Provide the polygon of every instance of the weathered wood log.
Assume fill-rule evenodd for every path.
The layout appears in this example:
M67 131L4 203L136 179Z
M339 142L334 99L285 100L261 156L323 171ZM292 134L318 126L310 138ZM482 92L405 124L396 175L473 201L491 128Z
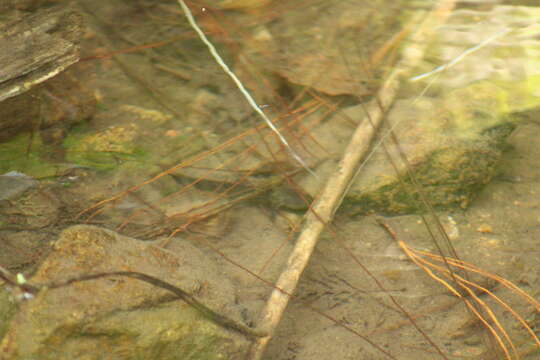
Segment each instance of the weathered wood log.
M88 89L82 89L76 76L70 75L65 69L78 62L80 50L79 43L83 33L83 20L81 14L69 8L59 7L39 10L29 15L0 26L0 49L9 49L0 53L0 141L8 141L21 131L42 129L51 127L64 128L92 115L94 110L95 100Z
M56 75L79 60L79 50L78 41L82 34L82 17L76 11L59 8L50 8L36 13L0 27L0 48L8 50L0 52L0 101L20 94Z

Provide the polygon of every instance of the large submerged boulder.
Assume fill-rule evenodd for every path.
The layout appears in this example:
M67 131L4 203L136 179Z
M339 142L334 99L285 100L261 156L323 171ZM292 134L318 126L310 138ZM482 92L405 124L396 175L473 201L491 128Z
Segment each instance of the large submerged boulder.
M248 336L223 326L222 322L191 306L166 290L136 279L117 276L75 283L68 286L43 291L35 298L22 303L7 325L0 325L0 330L6 333L0 345L1 359L56 359L233 359L242 357L250 342ZM180 243L181 251L175 254L161 248L154 243L121 236L111 231L91 226L74 226L64 231L55 243L54 250L30 280L37 285L87 274L115 271L135 271L152 276L178 287L191 294L217 312L234 319L240 319L240 308L235 303L235 291L231 283L201 251L187 242Z
M495 6L489 11L455 10L446 25L437 30L428 47L427 54L413 75L422 74L426 75L404 81L398 99L388 113L386 124L374 142L374 149L343 201L342 211L352 214L377 213L398 214L427 211L421 199L421 191L434 208L443 209L455 207L465 208L484 185L491 181L496 173L497 165L505 148L505 140L519 123L537 112L540 101L540 55L538 51L537 20L540 15L540 8L508 6ZM314 132L315 136L334 135L324 146L329 146L341 134L348 136L354 127L344 119L360 119L364 117L362 106L354 106L341 111ZM315 194L319 190L309 190Z

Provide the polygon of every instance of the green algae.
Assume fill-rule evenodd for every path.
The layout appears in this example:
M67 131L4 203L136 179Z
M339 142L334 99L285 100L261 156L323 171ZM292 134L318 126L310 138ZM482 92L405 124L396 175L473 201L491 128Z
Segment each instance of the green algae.
M87 131L87 126L80 126L74 129L66 138L63 143L66 153L66 160L79 166L88 167L100 170L112 170L127 162L143 165L149 156L146 150L136 145L135 140L137 136L137 127L133 125L130 127L112 127L100 132Z
M56 149L52 146L44 144L40 135L37 133L33 135L29 134L20 134L8 142L0 143L0 173L4 173L12 171L17 171L36 178L40 178L53 177L60 173L66 169L66 165L47 160Z
M442 98L431 100L429 111L414 111L422 115L409 120L410 129L405 137L410 136L421 136L424 140L409 146L410 170L401 163L398 176L393 174L394 170L380 165L372 165L371 169L379 175L374 175L368 171L369 179L363 178L353 185L343 204L344 211L354 214L362 214L372 212L387 214L417 213L426 211L421 195L428 199L435 209L466 208L482 187L491 181L496 171L496 167L505 147L505 140L516 126L516 118L510 115L513 108L510 104L508 90L501 86L490 81L479 81L465 88L452 91ZM414 176L415 182L410 177L410 172Z

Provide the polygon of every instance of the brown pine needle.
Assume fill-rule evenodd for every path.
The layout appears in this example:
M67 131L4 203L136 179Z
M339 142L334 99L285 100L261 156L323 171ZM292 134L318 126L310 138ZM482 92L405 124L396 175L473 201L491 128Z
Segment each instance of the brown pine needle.
M427 261L414 254L410 249L403 241L399 241L399 244L404 251L414 263L423 269L427 274L445 287L457 297L462 299L466 305L472 312L483 324L494 337L502 350L504 351L507 360L511 360L511 357L506 346L497 332L487 321L473 304L451 285L440 277L434 274L432 270L425 264L432 264ZM465 290L471 294L476 301L480 301L480 305L486 310L504 336L510 343L513 349L515 350L514 346L507 334L501 326L489 307L476 296L473 291L464 285L460 284ZM439 271L443 270L448 275L448 270L435 266ZM454 278L457 278L457 274L453 274Z
M473 287L487 294L492 298L511 314L524 328L530 335L537 345L540 346L540 342L537 336L524 319L505 302L489 290L479 285L465 279L457 274L453 274L452 279L458 280L458 284L484 309L508 342L518 359L517 350L510 338L488 305L479 298L469 286ZM448 269L434 264L420 257L418 254L435 259L436 261L443 262L442 257L425 251L416 250L409 247L404 241L398 241L399 245L411 260L425 271L430 276L439 282L455 295L460 298L464 297L453 286L433 273L432 268L450 277ZM495 280L502 284L513 292L519 295L525 294L524 298L528 300L531 299L530 303L536 304L535 300L509 281L493 274L482 270L471 264L451 258L446 258L447 263L458 268L474 272ZM505 346L499 336L494 336L506 355L509 356ZM471 307L473 306L467 299L466 304L473 312L477 316L481 316L478 311L474 311ZM489 325L488 330L494 335L495 330ZM479 318L485 325L488 323Z
M516 312L505 302L489 290L458 275L454 273L454 277L459 280L460 285L468 291L471 289L462 284L466 284L476 288L487 294L497 302L508 311L512 314L513 317L521 323L521 324L531 336L538 346L540 347L540 341L534 332L522 317ZM436 265L422 259L421 261L438 270L445 273L448 277L449 275L447 269ZM484 271L481 271L482 275L483 275L489 278L494 279L494 275ZM448 257L447 260L451 264L456 260ZM412 251L413 253L417 251L410 248L408 250Z
M509 351L497 332L493 328L483 317L479 312L477 308L473 305L471 303L468 299L461 297L466 305L483 324L488 330L496 340L500 347L503 351L505 353L505 357L506 359L511 360L511 357Z
M451 258L447 258L448 263L455 267L482 275L492 279L498 282L516 294L521 296L526 299L528 303L535 307L536 311L540 311L540 303L524 291L514 284L508 280L494 274L485 271L469 263ZM424 251L411 249L413 251L424 256L430 257L440 262L444 262L441 256Z
M506 340L510 345L516 358L520 358L514 344L510 337L504 328L499 321L497 317L489 306L484 301L480 299L476 293L466 286L460 281L459 285L466 290L469 294L480 306L485 311L486 311L489 317L493 322L498 330L503 335ZM502 340L499 343L507 355L510 360L511 358Z

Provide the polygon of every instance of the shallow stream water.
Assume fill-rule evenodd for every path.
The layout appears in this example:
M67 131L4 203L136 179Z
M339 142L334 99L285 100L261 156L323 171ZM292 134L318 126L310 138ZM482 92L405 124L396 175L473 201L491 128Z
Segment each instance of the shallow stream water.
M81 42L81 60L70 71L85 73L81 86L98 100L94 116L62 131L62 136L50 142L38 132L24 133L0 145L1 171L25 174L30 178L12 180L1 191L0 266L31 275L47 255L60 231L73 224L86 223L102 226L138 239L157 240L169 252L182 251L185 242L196 245L230 280L235 292L227 296L248 323L255 324L272 288L246 272L246 268L273 283L284 266L298 234L304 212L323 184L311 179L255 114L229 78L219 68L187 24L176 1L76 1L75 6L84 16L88 28ZM422 82L403 81L393 113L393 122L407 115L413 121L394 127L399 136L415 125L414 135L470 130L476 126L438 128L416 112L410 117L410 105L441 97L451 110L468 101L450 95L482 80L502 89L494 102L477 102L488 108L497 106L494 117L512 116L512 130L482 186L475 187L463 201L424 215L433 229L437 216L460 259L515 283L536 300L540 293L538 238L540 234L540 121L537 117L540 93L539 8L535 2L495 1L459 1L448 22L436 27L424 59L412 75L426 73L449 62L493 35L502 35L461 61ZM408 22L417 14L427 14L433 1L376 1L366 5L353 2L308 0L293 2L274 0L259 8L248 1L223 1L206 8L194 0L189 6L224 58L254 95L260 107L276 122L295 150L322 178L330 176L348 140L363 115L358 104L376 100L378 87L412 45L407 39L417 29ZM366 212L348 204L348 200L319 244L267 351L266 359L391 359L368 342L373 342L398 359L439 358L436 351L389 298L390 294L448 358L498 359L501 353L462 302L407 258L391 236L376 221L379 214L409 246L437 254L437 248L417 211L379 211L379 204ZM536 359L540 353L528 333L487 295L483 301L492 306L523 359ZM539 334L539 310L483 276L472 275L473 281L493 290ZM380 147L363 168L390 167ZM198 281L211 289L221 279L211 273ZM343 109L356 109L351 118L335 116ZM58 111L68 113L71 106L60 102ZM471 113L486 114L487 109L466 108ZM70 94L60 93L54 96L69 100ZM448 255L442 237L434 234ZM9 191L21 187L18 197ZM438 117L449 116L441 110Z

